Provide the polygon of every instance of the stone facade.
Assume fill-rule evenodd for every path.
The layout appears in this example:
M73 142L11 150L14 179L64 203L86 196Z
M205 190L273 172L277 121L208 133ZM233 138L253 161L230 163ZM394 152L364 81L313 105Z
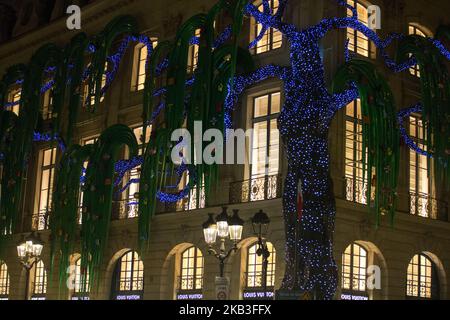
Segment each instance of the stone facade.
M337 206L337 220L335 238L335 257L340 267L342 254L349 245L356 242L368 251L369 264L381 266L382 288L369 293L373 299L406 299L406 278L408 263L415 254L424 253L435 263L438 273L440 298L450 299L450 285L447 278L450 267L450 226L448 212L449 193L437 188L437 198L444 204L439 207L438 219L433 220L410 215L408 189L408 172L409 150L402 146L398 213L393 227L387 219L376 229L366 207L346 200L345 167L345 128L344 111L335 117L330 136L330 148ZM276 249L276 287L280 286L284 270L284 227L282 217L281 198L248 203L229 204L237 181L248 179L249 166L222 166L221 171L221 184L211 200L211 206L205 209L182 212L159 213L153 220L148 253L143 256L145 271L145 299L174 299L181 252L192 244L200 248L205 256L204 297L212 300L215 295L214 280L219 270L218 262L208 254L201 227L209 212L219 214L222 205L238 209L245 221L243 241L239 245L239 250L229 258L225 271L231 279L231 298L240 300L243 291L247 249L254 241L250 219L260 208L268 213L272 221L268 237ZM196 13L209 9L212 1L200 0L191 1L173 0L98 0L83 7L82 30L90 35L96 34L113 18L121 14L130 14L137 18L143 32L159 39L171 39L181 23ZM35 9L31 14L30 21L21 26L25 1L16 1L7 9L0 3L0 17L5 10L15 10L17 19L10 22L0 19L0 37L5 40L12 36L11 40L0 46L0 75L12 64L27 63L34 52L47 41L63 46L77 33L66 30L65 19L60 18L63 9L59 0L44 25ZM96 114L82 112L76 131L77 140L99 134L109 126L118 123L134 126L141 123L142 93L130 91L133 63L133 51L129 50L116 79ZM392 32L407 33L408 23L416 23L434 31L439 24L450 24L450 18L442 13L450 11L450 3L440 1L410 0L374 1L382 10L382 35ZM24 199L21 225L1 259L8 264L11 282L10 299L23 299L25 295L25 273L19 265L15 246L22 234L30 231L36 190L37 154L42 145L36 145L28 176ZM137 245L137 219L112 221L108 247L102 268L100 290L91 299L109 299L114 266L120 256ZM334 1L324 0L292 1L285 19L304 27L315 23L325 16L346 14ZM386 72L399 108L413 104L420 99L420 86L418 80L407 73L399 75ZM324 60L328 80L332 77L337 68L344 60L345 31L332 32L323 43ZM281 87L279 82L271 79L246 91L236 114L237 126L247 128L251 125L249 116L251 97ZM284 41L282 48L255 57L258 64L276 63L287 64L289 60L289 49ZM58 281L55 275L48 284L47 299L58 299ZM43 255L45 266L50 267L49 247L45 245ZM280 163L280 174L286 172L286 160ZM42 231L42 237L48 245L49 231ZM387 69L380 63L380 70ZM161 211L168 211L160 206Z

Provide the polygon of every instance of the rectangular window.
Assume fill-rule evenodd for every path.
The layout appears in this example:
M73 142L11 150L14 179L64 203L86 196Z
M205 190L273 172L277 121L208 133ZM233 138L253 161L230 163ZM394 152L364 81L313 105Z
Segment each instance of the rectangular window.
M350 28L347 28L347 39L349 39L349 43L348 47L350 51L364 57L369 57L374 59L376 54L375 48L374 46L365 35L360 32ZM357 9L358 16L358 20L365 25L368 26L368 19L369 19L367 7L356 0L347 0L347 4ZM347 16L352 18L353 12L349 9L347 9Z
M265 33L262 38L257 44L253 51L254 54L259 54L263 53L280 48L282 45L282 33L274 28L269 28ZM263 28L262 24L256 22L255 18L251 18L251 42L260 34ZM273 13L277 12L279 5L279 0L269 0L269 4L272 9ZM258 7L259 11L263 12L264 10L262 2Z
M363 131L362 127L364 119L363 118L361 106L361 101L358 99L346 106L346 115L345 152L345 168L346 190L346 200L362 204L368 204L367 194L368 190L368 179L367 172L364 172L363 161ZM371 199L374 199L375 193L375 189L373 185L372 190Z
M17 115L19 115L20 106L21 94L21 88L15 88L17 89L12 89L8 92L7 103L5 110L14 112Z
M39 261L34 263L31 274L30 281L34 281L32 283L32 295L31 300L46 300L45 296L47 292L47 276L44 264L42 261Z
M126 192L124 201L121 201L119 211L119 219L130 219L138 217L138 202L139 200L137 196L139 192L139 183L141 166L132 169L127 175L124 180L124 184L130 181L133 181L129 186ZM139 145L139 156L143 156L145 151L146 146L150 140L152 128L148 126L146 132L145 140L143 134L144 131L142 126L139 127L134 127L133 131Z
M78 216L78 224L81 225L82 223L83 205L84 197L84 193L83 189L84 181L82 181L80 187L79 195ZM96 143L98 139L98 136L94 137L88 138L82 139L81 144L81 146L91 145ZM85 161L83 165L83 170L82 177L85 177L88 164L88 161Z
M414 25L409 25L408 30L408 34L411 35L415 35L423 37L426 37L425 33L416 26ZM420 68L417 64L409 69L411 75L413 75L419 78L420 78Z
M409 185L410 199L410 208L411 214L429 218L436 218L437 214L437 205L431 197L431 191L430 180L428 175L431 162L426 156L418 153L413 150L410 150L410 164L409 169L410 181ZM410 119L409 133L411 137L422 150L427 150L426 128L424 127L423 122L419 117L412 116Z
M39 164L40 162L39 177L39 194L37 212L33 217L32 226L32 230L45 230L48 228L49 216L52 210L52 200L54 179L56 159L56 153L58 149L54 148L44 150L40 153L40 157Z
M86 107L91 106L95 104L95 96L90 94L89 89L89 85L88 81L86 81L83 88L82 101L82 106ZM99 90L101 90L105 87L107 80L107 76L106 74L108 70L109 65L106 61L104 72L102 76L101 87ZM104 96L103 94L100 98L100 102L104 102ZM87 68L89 68L90 64L89 63Z
M146 74L146 66L148 55L148 49L146 45L140 43L135 47L134 58L134 62L132 87L132 91L138 91L143 90L145 86ZM154 49L158 45L158 41L156 38L152 38L151 40Z
M43 120L48 120L52 118L53 97L53 90L50 89L44 93L42 107L42 114Z
M256 201L276 198L278 191L278 178L280 162L280 136L277 124L277 119L281 106L281 92L275 92L254 98L253 103L253 138L251 151L250 184L248 187L249 193L249 201Z
M187 68L187 72L191 74L194 73L197 68L198 64L199 46L198 44L191 44L189 48L188 59ZM195 37L199 38L201 35L201 29L197 29L195 32Z

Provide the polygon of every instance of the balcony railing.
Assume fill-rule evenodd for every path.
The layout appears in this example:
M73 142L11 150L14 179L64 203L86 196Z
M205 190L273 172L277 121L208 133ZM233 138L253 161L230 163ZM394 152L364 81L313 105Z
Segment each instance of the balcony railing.
M234 204L243 203L266 200L276 199L282 197L282 177L279 175L272 175L243 181L239 182L234 182L230 184L230 204Z
M40 231L47 230L49 229L50 213L51 212L42 212L40 213L34 214L32 217L32 221L31 230L34 231Z
M426 194L416 193L410 193L410 214L419 216L433 219L438 219L438 208L439 204L437 200L433 198ZM445 209L442 205L444 204L441 202L441 210Z
M367 198L368 188L368 180L362 181L364 180L359 178L345 177L346 190L345 194L347 202L349 201L361 204L368 204ZM371 188L371 201L375 201L375 188Z
M138 201L134 199L129 199L127 200L114 201L113 203L112 210L112 219L114 220L118 220L133 219L138 217L139 215L139 208Z
M197 192L197 188L190 191L190 196L183 199L177 202L173 203L168 203L164 204L164 208L159 212L162 213L188 211L205 208L206 204L205 192L202 187L199 194L200 198L198 202L197 199L198 194Z

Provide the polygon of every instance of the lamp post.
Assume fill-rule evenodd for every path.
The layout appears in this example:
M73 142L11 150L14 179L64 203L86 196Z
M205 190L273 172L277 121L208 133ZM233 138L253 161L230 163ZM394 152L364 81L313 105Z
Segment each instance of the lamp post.
M26 277L25 300L29 299L28 298L29 284L30 271L32 267L35 262L39 261L43 248L44 243L41 239L40 234L36 235L33 231L28 237L22 237L22 239L17 246L18 257L20 262L26 271Z
M244 222L238 215L239 210L233 210L234 213L232 217L228 216L226 207L224 207L221 214L218 215L216 219L214 219L214 214L209 214L208 220L203 224L204 238L209 247L208 253L215 256L219 260L220 266L220 277L224 278L224 269L226 261L232 253L237 251L237 245L242 238L242 234ZM225 246L227 237L233 242L233 247L227 251ZM220 246L218 250L213 248L217 241L218 236L220 239Z
M252 224L254 233L258 238L258 244L257 255L261 257L261 255L263 260L262 267L262 282L264 293L264 297L266 297L267 291L267 284L268 260L270 256L270 252L268 249L266 238L267 233L270 222L270 219L264 211L260 209L260 211L256 213L252 219Z

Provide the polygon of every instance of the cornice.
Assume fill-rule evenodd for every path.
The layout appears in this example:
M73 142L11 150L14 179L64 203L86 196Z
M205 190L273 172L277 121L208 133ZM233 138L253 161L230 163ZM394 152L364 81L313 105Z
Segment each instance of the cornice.
M30 48L38 48L44 44L50 42L59 43L62 37L67 41L63 44L69 43L70 39L78 33L91 29L90 27L103 18L115 13L119 13L121 9L122 9L140 0L103 0L85 6L82 10L82 21L84 30L70 31L66 29L66 17L64 16L51 22L47 25L33 31L25 33L25 34L12 39L11 41L5 43L0 46L0 62L12 56L16 55L17 52L30 51Z

